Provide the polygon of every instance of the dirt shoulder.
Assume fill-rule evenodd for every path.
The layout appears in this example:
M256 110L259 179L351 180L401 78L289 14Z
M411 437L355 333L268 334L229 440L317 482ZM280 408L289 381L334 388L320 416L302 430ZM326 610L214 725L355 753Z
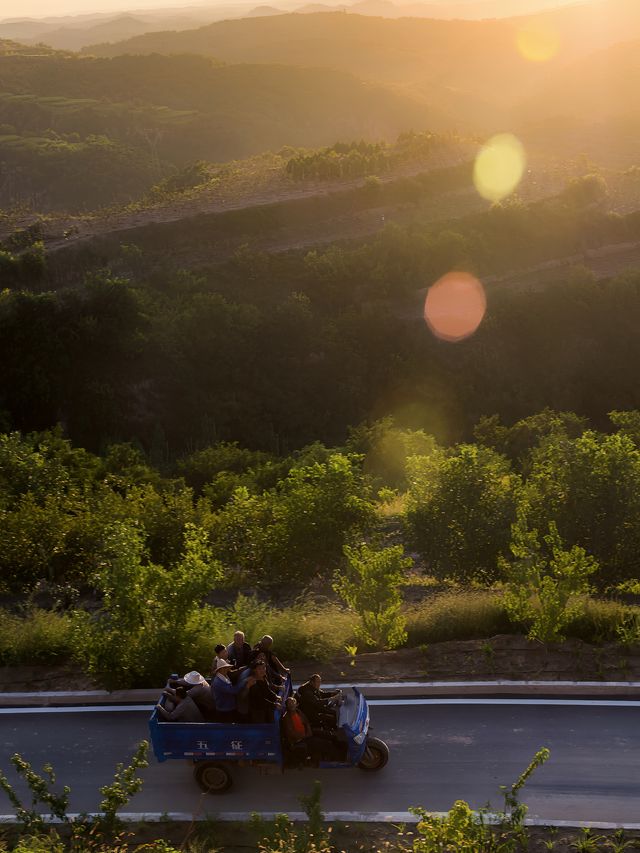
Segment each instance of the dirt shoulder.
M480 681L502 679L512 681L640 681L640 646L627 648L611 643L595 646L577 640L546 646L515 635L500 635L484 640L449 641L411 649L360 654L353 658L343 655L324 662L312 661L290 662L295 683L302 682L315 672L320 672L325 683L381 683L399 681ZM98 685L80 671L77 666L62 664L56 666L0 667L0 692L20 692L100 689Z

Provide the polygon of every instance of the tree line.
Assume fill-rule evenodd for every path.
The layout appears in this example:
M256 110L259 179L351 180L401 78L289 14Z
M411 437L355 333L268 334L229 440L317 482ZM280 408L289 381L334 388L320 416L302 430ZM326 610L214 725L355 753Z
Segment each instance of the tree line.
M0 515L4 533L0 547L0 575L6 590L26 590L41 580L60 585L85 585L117 555L135 553L138 560L170 575L188 553L187 540L219 563L222 573L235 573L262 588L303 588L317 578L329 579L349 555L354 567L363 556L349 549L365 540L375 543L381 533L380 508L401 496L402 541L419 555L423 569L437 578L486 585L506 581L513 558L512 546L534 531L541 539L532 546L545 554L544 537L554 530L565 547L579 546L597 562L590 581L602 592L636 581L640 526L640 412L611 412L609 433L595 431L579 416L547 410L506 427L496 417L483 419L476 425L476 442L443 447L423 431L402 429L387 420L352 430L348 442L340 448L314 444L285 457L222 443L198 450L160 469L131 444L115 444L100 456L73 445L58 431L31 434L5 433L0 437Z
M616 217L587 202L573 187L571 196L528 206L510 204L461 220L449 228L389 227L363 245L269 255L240 247L227 262L197 270L171 269L158 250L164 234L150 228L146 244L123 244L109 260L111 269L78 276L54 290L57 260L46 258L36 243L31 250L16 248L0 252L3 279L9 287L0 295L0 417L6 428L30 432L63 423L71 440L95 450L111 442L135 440L161 458L222 440L272 452L285 453L318 439L330 445L344 441L349 426L379 415L397 414L407 426L423 427L445 443L471 437L473 425L484 415L496 414L510 423L545 407L574 411L601 428L610 410L640 406L633 365L638 355L639 274L633 271L601 282L579 267L537 291L488 286L488 311L475 336L454 346L437 341L423 324L422 303L427 286L451 269L471 269L481 276L632 236L638 230L638 216ZM203 241L202 231L175 226L174 240ZM242 233L249 221L244 214L228 221L229 234ZM262 229L269 211L252 214ZM214 239L222 239L222 220Z

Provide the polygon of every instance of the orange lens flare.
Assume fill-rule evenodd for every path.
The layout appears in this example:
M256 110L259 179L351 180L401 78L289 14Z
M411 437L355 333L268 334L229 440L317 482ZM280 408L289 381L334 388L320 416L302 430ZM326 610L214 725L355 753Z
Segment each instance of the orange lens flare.
M467 272L450 272L438 280L427 292L424 310L425 321L434 335L444 341L457 342L469 337L477 330L486 312L486 298L483 286L477 278Z

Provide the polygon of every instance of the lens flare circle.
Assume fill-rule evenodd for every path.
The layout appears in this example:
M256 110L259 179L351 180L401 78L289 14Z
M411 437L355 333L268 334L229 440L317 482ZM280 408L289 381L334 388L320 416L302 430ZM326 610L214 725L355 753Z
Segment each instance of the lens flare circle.
M539 22L529 24L518 31L516 38L517 47L521 56L528 61L540 63L549 61L558 54L560 46L560 37L558 31L549 25Z
M453 271L443 276L430 287L427 293L424 309L424 319L429 328L435 336L444 341L457 342L469 337L476 331L482 321L486 311L486 296L481 282L473 275L467 272Z
M526 167L526 155L523 145L514 135L506 133L494 136L484 145L477 155L474 166L474 184L479 194L484 198L493 202L498 202L510 195L519 185Z

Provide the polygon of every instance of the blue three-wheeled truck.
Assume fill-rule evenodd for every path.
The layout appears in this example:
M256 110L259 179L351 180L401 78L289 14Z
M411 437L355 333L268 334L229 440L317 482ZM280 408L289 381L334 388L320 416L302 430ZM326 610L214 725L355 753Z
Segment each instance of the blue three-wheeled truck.
M228 790L232 783L230 768L234 766L251 766L282 771L297 764L282 737L280 724L281 712L276 709L273 724L160 722L155 707L148 724L155 757L160 763L170 759L187 759L193 762L195 779L203 791L213 794L221 794ZM333 754L315 766L334 768L358 767L366 771L378 771L387 764L389 753L387 744L369 734L369 711L366 699L356 687L344 692L343 701L337 710L337 728L331 749ZM282 690L283 701L291 690L289 682Z

